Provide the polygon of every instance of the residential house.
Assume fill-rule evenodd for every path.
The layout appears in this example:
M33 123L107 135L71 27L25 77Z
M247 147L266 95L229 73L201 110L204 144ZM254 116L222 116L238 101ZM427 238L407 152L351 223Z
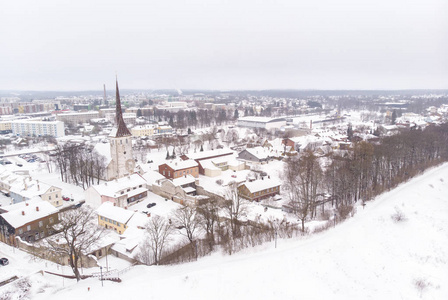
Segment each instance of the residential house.
M119 234L122 234L127 228L127 224L128 222L134 214L134 212L126 209L115 206L112 202L105 202L97 209L98 219L98 225L107 228L112 229Z
M238 158L242 160L259 163L264 163L271 159L271 151L267 148L260 147L257 147L253 148L248 148L242 151L238 154Z
M199 177L199 172L198 163L193 160L177 160L173 161L170 161L166 163L159 165L159 173L169 179L173 179L182 177L188 175L195 177Z
M218 176L213 174L213 170L215 170L218 168L223 171L229 168L227 162L234 160L234 151L229 149L216 149L218 150L202 151L194 153L190 153L180 156L184 160L192 159L198 163L199 170L199 174L213 177L214 176ZM207 167L209 167L209 174L206 174ZM236 168L240 168L239 164L237 164ZM208 164L212 160L213 160L212 164ZM235 165L233 162L231 165Z
M103 202L112 202L117 206L123 208L142 201L146 199L148 190L146 186L146 182L144 178L137 173L97 185L90 186L85 192L86 202L96 208L100 207Z
M172 180L168 179L164 179L158 180L153 184L152 190L154 193L166 198L174 201L183 205L196 204L201 201L208 198L207 196L203 196L197 195L196 188L197 183L198 185L198 180L191 175L185 176L186 177L177 178Z
M29 176L22 176L21 180L16 180L16 182L11 186L10 191L10 196L13 200L13 203L17 203L28 200L36 196L38 196L43 200L47 201L55 207L61 206L63 202L61 193L62 189L58 187L54 186L41 182L38 180L34 180Z
M263 179L250 182L245 182L238 186L238 194L242 197L251 201L259 201L266 198L272 197L280 193L280 183L276 180L271 179Z
M54 233L53 225L59 222L58 215L58 209L46 201L36 198L35 199L29 200L1 208L0 213L0 241L1 241L7 244L16 246L16 236L27 242L33 242L50 235Z

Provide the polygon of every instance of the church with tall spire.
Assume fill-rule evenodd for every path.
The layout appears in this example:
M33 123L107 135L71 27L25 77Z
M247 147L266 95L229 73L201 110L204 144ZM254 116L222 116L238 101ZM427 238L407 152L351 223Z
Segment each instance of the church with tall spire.
M132 136L123 119L118 83L118 79L116 79L116 107L115 126L109 135L110 153L111 161L107 173L108 180L116 179L124 177L134 173L135 163L133 156L132 143Z

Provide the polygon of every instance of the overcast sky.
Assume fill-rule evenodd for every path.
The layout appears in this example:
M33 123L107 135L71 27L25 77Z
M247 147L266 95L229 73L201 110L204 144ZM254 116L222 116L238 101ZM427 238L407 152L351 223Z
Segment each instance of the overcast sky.
M298 89L395 89L448 88L448 0L301 0L267 1L243 0L47 0L13 0L0 3L0 90L20 89L25 90L102 90L103 83L112 90L116 72L122 89L132 88L254 89L289 88Z

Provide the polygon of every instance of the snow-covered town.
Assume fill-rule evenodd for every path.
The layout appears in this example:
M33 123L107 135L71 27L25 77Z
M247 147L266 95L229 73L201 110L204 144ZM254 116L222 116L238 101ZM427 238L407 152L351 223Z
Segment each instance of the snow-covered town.
M345 300L448 299L448 0L307 1L287 0L177 0L163 1L19 0L0 3L0 300L150 299L157 300L266 300Z
M2 299L68 297L86 297L101 296L101 286L108 286L108 298L117 299L117 288L123 293L136 293L140 280L152 281L151 295L169 294L166 279L182 282L180 289L168 297L187 295L196 298L188 288L191 284L216 286L212 292L204 292L198 299L210 299L219 290L218 300L231 295L226 290L218 287L209 277L231 277L226 272L246 273L250 269L269 268L271 283L281 286L292 284L292 279L275 279L290 263L322 274L310 277L310 288L302 290L305 298L309 298L328 265L341 270L357 264L369 265L376 277L346 269L340 283L331 287L333 298L345 299L356 293L356 289L368 289L373 298L403 297L409 299L426 294L436 298L447 293L443 245L447 244L445 219L434 216L421 228L414 227L433 211L447 211L444 201L446 164L438 167L446 158L446 143L438 146L436 140L446 140L447 95L382 96L375 100L357 97L340 105L345 96L307 97L300 99L273 97L239 97L208 95L177 96L121 94L117 79L114 94L97 97L78 97L23 103L16 99L2 98L2 107L11 109L3 112L1 123L3 127L0 173L0 255L7 260L0 273L0 293ZM409 243L408 237L415 235L420 239L418 248L404 255L418 265L422 259L433 261L432 267L441 274L418 273L419 267L411 264L406 272L407 287L393 290L394 284L405 285L396 261L399 252L392 244ZM337 251L338 246L354 248L370 241L380 231L387 244L373 245L357 259L344 252L344 257L355 261L339 267L341 257L324 256L333 263L317 263L318 251ZM406 139L413 144L414 157L386 155L387 144ZM266 280L250 272L248 284L264 299ZM421 159L423 139L440 149ZM223 281L242 294L245 287L237 283L238 275ZM368 256L375 251L382 252L385 259L375 266ZM424 200L433 204L423 204L415 196L414 188L421 195L428 185L432 188ZM425 234L425 226L440 226L440 231L434 236ZM366 164L385 163L385 156L391 161L381 170ZM383 278L383 271L386 266L394 271L389 279ZM398 237L396 230L404 230L404 225L415 228ZM364 275L363 283L345 285L342 280L361 280ZM294 298L289 290L281 289L282 298ZM417 190L409 181L426 183ZM424 254L426 247L437 247L436 252ZM416 113L416 103L429 105ZM348 235L360 236L353 240L346 240ZM237 267L235 262L243 258L243 265ZM434 141L429 136L440 133ZM29 109L42 110L28 114ZM223 271L216 275L216 266ZM377 284L385 287L372 289Z

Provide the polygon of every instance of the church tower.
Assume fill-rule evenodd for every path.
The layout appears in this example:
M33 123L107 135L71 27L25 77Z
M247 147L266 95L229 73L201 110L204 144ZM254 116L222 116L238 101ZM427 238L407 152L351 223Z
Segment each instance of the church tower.
M126 126L123 119L118 85L118 81L116 78L116 107L115 126L109 135L110 148L111 152L111 173L109 177L111 179L118 179L134 173L135 163L133 156L132 145L132 135Z

